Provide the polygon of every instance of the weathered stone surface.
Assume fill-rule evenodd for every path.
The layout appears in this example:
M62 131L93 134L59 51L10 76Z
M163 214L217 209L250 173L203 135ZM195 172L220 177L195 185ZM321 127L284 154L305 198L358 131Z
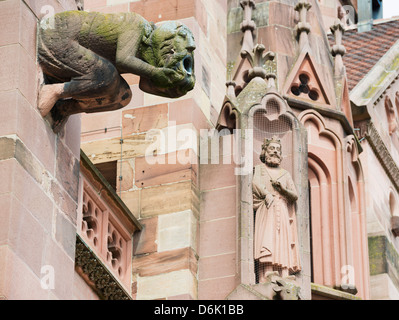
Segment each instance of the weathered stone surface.
M41 21L38 44L39 61L46 78L46 84L41 89L39 103L40 115L45 116L51 111L53 122L53 128L57 133L70 115L83 112L98 112L116 110L127 106L132 98L131 88L121 75L123 73L130 73L140 76L140 88L147 93L173 98L182 96L194 88L195 81L194 70L194 55L195 43L191 31L180 22L168 21L155 27L139 15L135 13L104 14L96 12L76 11L67 11Z
M54 180L51 180L50 190L49 190L51 195L54 200L55 203L58 207L65 215L69 217L70 220L76 224L77 218L77 211L78 205L76 201L72 199L70 195Z
M139 135L130 136L123 138L123 145L121 145L121 138L116 138L108 140L101 140L89 142L82 145L82 149L87 155L93 163L98 163L119 160L122 158L125 159L134 158L148 154L152 155L157 148L153 140L149 138L146 134L137 134Z
M158 22L162 20L170 20L181 19L193 16L195 12L196 6L196 0L172 0L168 2L161 0L152 0L150 1L144 1L136 2L138 1L131 2L130 10L139 13L146 17L149 21Z
M198 192L191 181L184 181L182 182L148 188L144 188L141 192L141 200L140 204L141 210L141 217L147 217L164 214L183 211L186 210L193 210L193 212L198 212L199 199L198 198Z
M72 223L70 220L65 217L63 213L57 211L56 216L55 238L65 251L71 259L74 259L75 253L75 249L76 227L76 222Z
M142 219L141 218L140 223L144 226L140 233L134 233L133 246L133 252L135 256L138 256L144 254L152 253L157 251L157 243L156 241L157 237L158 217L152 217L154 218Z
M140 133L148 131L152 129L162 129L168 126L168 104L162 104L158 105L128 110L122 112L122 125L123 135L125 136L129 135L133 133Z
M195 299L197 298L197 281L195 276L189 269L185 269L146 277L139 277L137 283L137 300L144 300L163 299L175 296L188 294ZM154 288L158 288L155 291Z
M132 166L133 161L125 160L127 161L118 161L117 166L116 186L116 190L118 193L132 189L134 184L134 170Z
M14 157L15 151L15 144L16 144L15 140L8 137L3 137L1 138L0 139L0 160L9 159L13 157Z
M198 221L191 210L186 210L184 211L161 215L158 218L158 236L157 238L158 252L168 251L181 248L190 247L196 251L197 249Z
M191 248L184 248L158 253L153 253L148 255L140 256L136 256L133 260L133 273L137 273L140 277L151 276L186 269L188 269L195 275L197 271L197 259L194 252Z
M140 196L141 190L128 190L130 191L121 192L120 196L122 200L136 218L140 218Z
M297 300L301 299L300 288L297 283L293 280L288 278L280 278L276 272L270 272L267 278L267 282L259 284L254 285L240 284L232 293L228 295L227 300L236 300L238 299L247 300Z
M190 148L186 150L181 150L164 155L160 155L155 157L141 157L135 159L135 165L136 169L135 176L135 185L140 188L176 182L190 180L196 185L198 184L198 161L195 154Z
M398 216L395 216L391 217L391 228L392 232L396 238L397 237L399 236L399 218Z
M76 201L78 200L78 192L79 170L79 161L64 143L59 140L57 151L57 156L56 177L59 182L72 198Z

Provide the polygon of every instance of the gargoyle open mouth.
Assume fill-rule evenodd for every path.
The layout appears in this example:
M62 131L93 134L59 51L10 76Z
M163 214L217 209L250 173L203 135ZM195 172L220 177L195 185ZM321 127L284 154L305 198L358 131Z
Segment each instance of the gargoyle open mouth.
M193 71L193 58L189 55L185 57L182 62L183 64L184 69L188 75L192 75Z

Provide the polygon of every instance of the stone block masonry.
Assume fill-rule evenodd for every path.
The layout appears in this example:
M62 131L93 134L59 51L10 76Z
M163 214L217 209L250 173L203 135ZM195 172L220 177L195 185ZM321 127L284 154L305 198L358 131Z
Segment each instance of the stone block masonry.
M0 68L0 179L2 183L0 194L1 209L0 264L0 295L7 299L72 299L74 295L74 267L79 171L80 129L80 117L71 117L64 129L57 135L52 131L48 120L41 117L37 109L38 89L42 80L41 71L36 58L36 33L38 20L50 12L59 12L77 8L74 0L59 1L55 0L38 1L6 0L0 2L0 16L2 20L2 27L0 31L0 57L2 61Z
M137 299L197 299L201 297L223 299L235 286L235 206L226 208L227 219L217 220L218 211L201 206L202 196L212 198L227 178L223 175L228 170L221 165L205 168L200 174L200 129L213 130L226 92L226 23L227 1L191 0L148 0L131 1L125 0L85 0L85 10L103 12L136 12L149 21L156 23L168 20L177 20L187 25L194 35L197 48L194 52L196 84L194 89L180 99L168 99L141 92L138 87L138 76L122 75L129 84L133 94L131 103L121 110L104 114L82 115L82 149L94 164L117 162L117 192L131 211L143 225L142 231L135 234L133 242L133 297ZM218 228L226 229L227 247L216 253L216 258L210 251L213 243L222 241ZM235 176L226 183L231 189L219 192L223 195L223 202L235 199ZM213 269L218 261L226 262L230 267ZM219 279L223 289L214 291ZM207 258L201 262L201 249ZM207 181L214 185L207 187ZM153 143L162 140L160 144Z

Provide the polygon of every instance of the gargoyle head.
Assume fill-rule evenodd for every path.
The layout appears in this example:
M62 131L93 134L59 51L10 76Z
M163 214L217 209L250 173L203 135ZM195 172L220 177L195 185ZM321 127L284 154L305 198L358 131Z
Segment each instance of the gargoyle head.
M192 32L184 24L174 21L167 21L155 25L154 29L148 37L144 37L141 50L141 57L148 63L159 68L169 68L175 70L179 76L172 85L155 84L151 79L141 77L139 87L145 92L162 96L173 98L181 97L194 88L195 83L194 66L194 58L195 42Z

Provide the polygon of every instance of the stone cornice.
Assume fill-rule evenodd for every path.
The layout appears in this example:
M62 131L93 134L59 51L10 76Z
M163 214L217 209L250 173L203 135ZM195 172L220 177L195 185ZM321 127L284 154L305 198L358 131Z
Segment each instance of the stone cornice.
M353 129L347 118L343 112L327 107L305 101L286 95L284 95L284 98L291 107L304 110L309 109L315 110L321 114L321 115L335 119L341 122L343 128L347 134L354 134Z
M364 137L366 138L379 161L382 166L396 189L399 193L399 169L382 139L373 123L370 120L367 124L367 128Z
M354 87L350 93L350 99L353 104L358 107L372 105L384 94L387 89L399 76L399 39L385 54L373 67L367 75Z
M76 270L88 284L98 295L102 300L130 300L132 299L129 294L125 291L120 283L119 283L108 269L77 234L76 242L75 265Z
M361 298L349 293L334 289L328 287L313 283L311 283L311 288L313 296L314 295L321 296L329 299L336 300L361 300Z
M396 288L399 288L399 254L394 246L385 235L380 235L376 236L368 236L368 243L370 262L370 275L373 276L381 274L387 274L393 283Z

